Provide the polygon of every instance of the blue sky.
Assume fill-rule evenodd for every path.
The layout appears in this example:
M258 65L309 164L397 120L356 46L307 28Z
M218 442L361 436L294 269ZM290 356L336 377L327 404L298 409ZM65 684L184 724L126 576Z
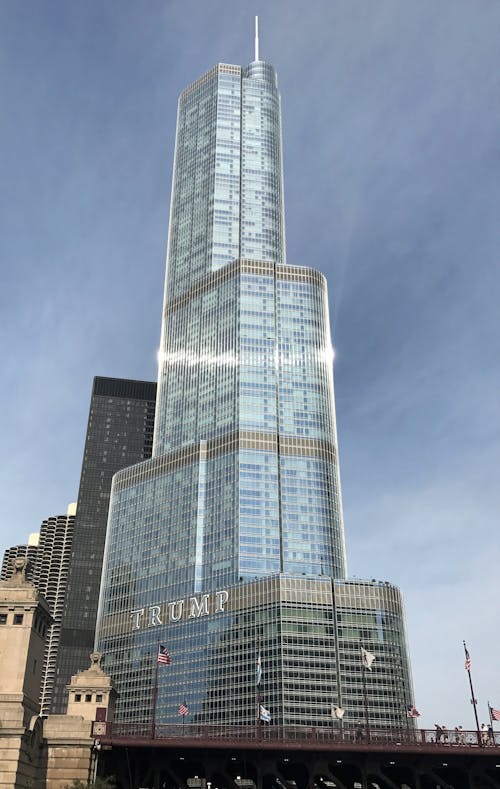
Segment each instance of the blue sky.
M337 410L349 574L395 582L405 593L417 707L423 724L474 727L461 639L468 641L481 723L489 701L500 709L498 584L499 550L500 218L500 4L495 0L377 0L337 0L236 2L232 0L88 0L84 3L9 1L0 4L0 173L0 249L3 381L1 400L0 549L25 541L45 517L65 511L68 502L76 499L93 375L154 379L156 375L177 94L217 61L245 64L253 57L253 15L260 13L261 56L276 65L282 92L288 261L321 269L328 276L332 314Z

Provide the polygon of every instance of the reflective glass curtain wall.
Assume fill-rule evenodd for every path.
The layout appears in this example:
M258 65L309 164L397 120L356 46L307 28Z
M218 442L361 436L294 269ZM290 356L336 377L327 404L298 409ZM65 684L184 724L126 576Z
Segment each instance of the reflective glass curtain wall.
M335 418L331 345L326 281L322 274L310 268L287 265L285 250L280 104L275 72L271 66L259 60L246 67L219 64L183 92L179 102L153 451L153 458L114 475L96 641L119 692L116 714L122 721L150 721L157 644L161 639L172 652L172 665L159 676L157 723L176 722L176 705L187 700L195 721L251 722L256 713L252 680L258 642L273 668L266 691L273 704L273 722L311 723L311 709L294 701L287 666L320 660L314 627L327 638L328 661L339 649L332 623L308 625L312 641L293 642L284 638L287 629L278 592L275 605L259 593L261 614L251 592L257 582L269 590L284 586L301 590L298 599L307 607L311 593L304 586L304 578L318 579L331 597L331 579L345 579L346 568ZM232 595L222 613L220 590ZM325 669L318 672L318 684L324 682ZM329 696L330 678L322 693ZM336 657L327 671L336 671Z
M154 447L153 457L229 435L245 436L247 450L240 449L226 466L227 485L211 475L210 463L202 465L196 522L189 522L196 559L188 583L194 578L197 589L210 582L226 583L280 571L345 574L343 531L337 461L329 323L325 280L317 271L285 265L285 253L280 101L274 69L260 60L244 68L220 64L184 91L179 102ZM213 501L225 527L214 539Z

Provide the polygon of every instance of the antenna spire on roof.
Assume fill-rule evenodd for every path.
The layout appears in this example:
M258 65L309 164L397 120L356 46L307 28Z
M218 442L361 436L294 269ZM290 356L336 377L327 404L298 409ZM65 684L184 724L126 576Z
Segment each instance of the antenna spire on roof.
M255 61L259 61L259 40L258 21L258 16L255 16Z

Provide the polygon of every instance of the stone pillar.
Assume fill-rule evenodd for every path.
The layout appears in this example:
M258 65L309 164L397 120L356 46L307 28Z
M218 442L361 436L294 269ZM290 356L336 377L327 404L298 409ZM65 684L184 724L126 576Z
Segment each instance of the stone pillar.
M76 715L81 716L86 720L101 722L109 722L113 720L116 697L116 691L110 677L103 670L101 666L101 653L95 652L90 655L91 663L90 668L71 677L71 682L68 686L68 698L67 715Z
M62 789L76 778L85 783L93 780L97 765L99 742L99 734L105 732L106 722L112 722L116 696L116 692L111 679L101 668L101 653L91 653L91 664L89 668L73 676L69 687L67 715L50 715L44 722L43 732L46 755L46 786L52 789Z
M9 579L0 582L0 787L19 789L37 786L41 767L40 752L41 726L37 724L46 639L52 620L47 603L32 584L26 580L26 558L17 558L14 563L14 573Z

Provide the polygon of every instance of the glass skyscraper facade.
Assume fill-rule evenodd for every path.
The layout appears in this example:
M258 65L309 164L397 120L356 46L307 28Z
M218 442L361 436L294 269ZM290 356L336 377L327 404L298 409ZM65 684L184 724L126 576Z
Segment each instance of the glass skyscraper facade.
M256 718L255 660L260 651L265 668L261 690L275 723L331 725L331 704L346 703L354 717L362 700L359 675L351 694L350 643L369 649L376 635L380 669L398 676L398 693L384 706L380 682L379 725L392 725L402 719L405 698L411 695L402 606L398 591L387 585L353 585L347 582L336 429L327 287L324 276L314 269L286 264L280 103L275 70L258 59L245 68L220 63L183 92L179 102L153 451L151 459L116 473L113 482L96 641L119 691L116 715L120 720L144 722L153 717L152 703L158 641L168 645L173 664L159 673L157 723L177 721L177 704L186 701L197 722L249 723Z

